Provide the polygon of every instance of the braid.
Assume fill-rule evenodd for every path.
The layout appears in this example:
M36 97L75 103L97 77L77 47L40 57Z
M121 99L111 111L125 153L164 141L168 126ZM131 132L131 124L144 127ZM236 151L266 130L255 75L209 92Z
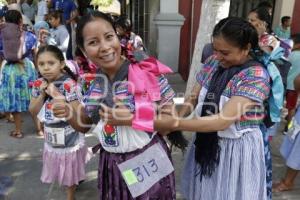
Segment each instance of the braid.
M173 145L182 150L182 152L186 152L185 151L187 147L189 142L188 141L184 136L182 132L180 131L174 131L170 133L167 136L168 140L172 143L170 144Z
M66 71L68 75L70 75L73 80L77 81L77 77L70 69L70 68L65 65L63 69Z

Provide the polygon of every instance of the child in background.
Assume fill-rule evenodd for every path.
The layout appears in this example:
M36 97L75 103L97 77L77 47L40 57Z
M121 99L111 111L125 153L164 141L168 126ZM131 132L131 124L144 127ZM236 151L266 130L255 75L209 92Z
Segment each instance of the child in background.
M26 56L29 55L35 45L34 39L30 33L22 30L23 21L22 20L22 16L20 12L15 10L10 10L6 12L5 17L6 22L1 29L3 48L4 61L2 64L0 76L0 112L12 113L15 125L15 130L11 132L10 136L17 138L22 138L23 134L21 131L21 113L28 111L31 96L30 85L36 78L37 74L34 65Z
M116 30L119 37L122 49L122 54L129 58L133 58L138 61L140 61L148 57L144 50L146 50L141 37L133 32L132 31L132 26L131 22L127 17L126 15L123 15L118 18L115 21Z
M63 118L58 118L54 117L52 108L53 109L60 106L60 102L67 102L71 105L77 107L79 106L81 97L76 82L74 74L65 66L64 57L61 51L55 46L50 45L41 47L37 54L37 67L42 77L36 81L34 83L32 94L32 98L29 109L32 115L38 115L39 119L44 125L45 140L43 158L43 168L41 177L41 181L45 183L52 183L57 181L59 184L67 187L67 200L74 200L74 192L79 182L85 179L85 165L87 150L84 139L84 135L70 127L77 119L76 109L70 116Z
M288 191L293 189L295 180L300 170L300 158L299 154L300 150L300 113L299 104L294 117L293 119L292 119L287 133L281 146L280 151L281 155L283 156L286 161L287 170L286 171L285 177L278 183L273 185L273 192L279 192ZM294 84L295 90L299 95L300 91L300 75L296 75L298 76L294 79Z
M65 25L62 24L62 16L61 12L57 11L53 11L48 14L48 20L51 26L50 32L43 30L44 31L39 33L42 34L46 34L50 37L47 37L50 38L54 38L50 40L45 37L44 38L47 40L41 41L41 45L47 45L45 44L57 46L63 53L63 54L66 58L66 53L67 51L70 38L70 36L65 26Z
M297 104L298 94L294 87L294 80L299 73L300 75L300 66L299 68L300 60L300 33L293 35L292 38L294 43L293 50L290 56L289 55L289 60L292 65L288 73L287 83L286 100L286 107L288 110L288 114L286 118L288 124L292 118L295 113L295 109Z
M132 50L130 51L139 50L144 50L144 47L143 42L140 36L132 32L132 26L131 21L126 17L128 16L121 15L116 21L116 28L118 35L120 38L121 45L127 47L127 49Z
M47 22L45 21L39 21L35 23L33 27L34 32L38 39L38 45L37 43L38 48L41 44L45 44L47 40L48 42L49 32L50 28Z
M0 8L0 26L5 22L4 17L5 13L7 9L6 8L8 7L4 7L4 6ZM0 67L1 70L1 65L3 60L4 60L3 50L3 46L2 42L1 42L0 43L0 64L1 62ZM5 113L0 113L0 119L5 118L6 118L6 117ZM0 31L0 41L3 41L2 40L2 36Z

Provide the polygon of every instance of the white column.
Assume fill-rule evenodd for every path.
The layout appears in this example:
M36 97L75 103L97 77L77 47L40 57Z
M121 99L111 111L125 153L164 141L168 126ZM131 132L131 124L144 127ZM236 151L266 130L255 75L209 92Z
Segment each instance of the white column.
M192 90L192 89L196 83L196 76L202 67L201 60L202 50L205 44L211 42L211 35L214 27L216 23L218 23L220 19L227 17L229 13L230 4L230 0L202 0L201 13L198 30L196 38L195 47L194 49L192 63L190 69L188 81L186 91L186 96L188 96Z
M178 0L160 0L160 10L159 14L155 18L155 24L157 25L158 31L157 51L159 60L170 67L171 67L174 72L178 72L178 68L180 37L180 29L184 22L184 17L178 13Z
M292 17L293 13L294 6L295 2L295 0L277 0L275 6L275 8L273 16L273 23L272 27L274 28L281 24L281 17L285 16L289 16Z

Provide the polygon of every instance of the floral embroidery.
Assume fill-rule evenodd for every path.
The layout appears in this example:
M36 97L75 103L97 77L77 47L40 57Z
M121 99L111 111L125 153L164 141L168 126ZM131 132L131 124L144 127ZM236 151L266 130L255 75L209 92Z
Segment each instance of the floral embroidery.
M66 82L65 84L64 82L64 89L69 93L71 88L70 84Z
M107 146L113 146L115 147L119 145L118 138L117 128L111 125L107 124L105 124L103 128L103 131L104 141Z
M34 81L33 86L37 88L41 86L42 82L41 78L40 80L39 78L38 80Z

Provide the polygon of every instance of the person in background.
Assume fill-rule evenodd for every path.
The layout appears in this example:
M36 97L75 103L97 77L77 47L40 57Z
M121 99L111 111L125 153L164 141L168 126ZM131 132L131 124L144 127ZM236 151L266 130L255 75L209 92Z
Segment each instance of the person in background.
M132 25L130 19L127 18L127 16L123 15L118 18L117 18L115 23L116 25L116 29L117 33L120 38L121 45L126 48L130 51L140 50L144 50L144 47L143 42L140 36L135 34L136 33L132 32Z
M299 154L300 150L300 109L298 104L294 118L292 120L286 135L285 136L282 144L280 148L280 152L284 159L285 159L286 165L286 171L284 176L281 180L281 181L273 185L273 192L281 192L288 191L294 189L294 186L295 180L300 170L300 158ZM300 93L300 74L298 74L294 80L294 82L293 80L295 92ZM300 58L300 55L298 55L298 58Z
M27 27L29 27L29 30L31 26L32 27L33 25L31 21L27 16L22 13L21 7L20 3L16 0L11 0L7 1L8 3L8 10L16 10L20 12L21 12L23 23L23 25L27 31Z
M277 36L281 39L290 39L291 33L290 29L291 23L291 17L289 16L283 16L281 19L281 25L277 26L274 30L274 32L276 35Z
M37 12L37 7L35 3L34 4L33 0L25 0L21 5L21 9L23 14L28 17L28 18L32 23L33 25L35 22L35 16Z
M5 21L4 17L7 11L7 7L5 6L4 6L0 8L0 26L5 23ZM1 30L0 33L0 66L1 66L3 59L4 61L3 48L3 42L1 42L2 40Z
M46 18L45 17L48 13L48 9L46 0L40 0L38 3L37 7L37 11L36 22L42 21L46 21Z
M63 15L61 23L65 25L68 31L70 39L68 45L68 47L66 55L67 59L73 59L72 50L72 23L73 25L76 21L78 14L77 7L73 0L51 0L51 5L53 10L57 11L61 11Z
M45 21L38 21L34 24L33 28L34 32L38 39L38 42L37 47L38 47L42 44L49 40L49 32L50 28L47 22Z
M248 15L248 20L256 29L258 33L259 41L260 48L266 52L270 52L273 50L272 46L279 46L279 43L276 38L271 36L272 29L271 28L271 17L267 11L268 10L264 7L259 7L250 11ZM269 45L265 45L265 38L269 40L274 43L275 44ZM272 37L272 41L271 40L270 37Z
M291 54L289 57L289 61L290 61L292 65L288 73L287 85L286 98L286 107L288 110L288 114L286 117L287 123L286 130L288 126L288 125L295 113L295 110L297 103L299 93L300 92L295 90L294 84L294 80L300 73L300 33L299 33L292 36L292 39L294 43L293 49Z
M271 94L269 98L273 101L268 100L268 105L265 109L269 110L268 115L264 120L264 123L260 126L263 134L266 170L267 192L267 199L270 200L272 199L272 159L270 147L270 138L274 136L277 132L278 127L280 124L281 119L280 114L283 107L284 93L287 80L287 75L290 67L290 63L284 58L284 50L280 46L280 41L272 34L271 25L271 17L265 7L259 7L250 11L248 15L248 21L254 26L257 31L259 39L259 48L264 52L262 56L261 62L265 65L269 72L271 76L272 83Z
M49 22L51 26L50 32L48 32L45 30L39 31L40 34L44 34L49 36L47 37L41 37L41 45L47 45L45 44L57 46L63 53L65 57L66 57L70 36L67 29L66 29L65 25L62 24L62 15L60 11L51 11L48 16Z
M269 2L271 1L264 1L260 2L257 6L257 8L264 7L268 12L271 17L273 14L273 5Z
M0 9L0 26L2 26L2 25L5 21L4 17L5 15L6 10L7 12L7 7L3 6ZM0 42L0 68L1 70L2 61L4 60L3 49L3 44L4 43ZM5 113L1 112L0 115L0 119L3 118L7 118L7 115ZM0 41L2 41L2 36L0 31Z
M37 74L34 65L27 56L32 50L35 44L34 38L30 37L33 34L22 30L22 16L20 12L16 10L8 10L5 16L5 23L1 30L3 44L4 56L5 60L2 64L0 78L0 112L10 113L14 116L15 129L11 132L10 136L16 138L22 138L23 134L21 130L22 119L21 113L28 111L31 94L31 85L36 78Z
M10 10L14 9L15 10L21 11L21 7L18 1L19 0L7 0L8 8Z

